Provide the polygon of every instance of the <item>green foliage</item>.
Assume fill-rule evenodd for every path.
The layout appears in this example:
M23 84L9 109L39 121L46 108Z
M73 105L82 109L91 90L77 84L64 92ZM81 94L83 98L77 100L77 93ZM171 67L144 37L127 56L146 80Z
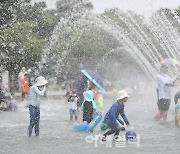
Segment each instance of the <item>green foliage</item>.
M60 17L66 17L70 15L70 14L73 15L78 15L79 17L79 13L86 12L88 10L94 9L93 8L93 6L91 2L84 0L58 0L56 3L58 15Z
M57 36L56 34L57 40L58 40L54 46L51 46L49 55L45 56L48 57L47 61L48 65L54 66L55 65L59 62L60 62L60 67L56 67L55 71L56 70L58 70L58 74L54 74L57 72L52 72L54 77L55 76L62 77L64 76L69 79L77 77L80 70L79 69L79 65L82 63L85 67L86 68L90 68L95 70L97 65L102 61L103 55L104 55L112 48L114 48L118 46L118 45L117 41L113 38L106 32L100 29L97 29L86 28L82 29L74 29L71 31L66 31L66 29L56 31ZM54 55L56 56L52 56L52 54ZM55 62L56 64L52 63Z
M7 0L0 2L0 15L1 13L0 18L0 27L1 27L6 24L10 24L11 23L13 18L14 18L15 13L15 9L16 11L18 4L19 6L19 0Z
M114 61L121 62L124 64L129 57L132 64L137 66L136 62L133 61L133 57L130 57L126 50L125 50L120 47L125 47L129 45L128 42L125 46L122 42L124 38L115 38L111 32L103 30L103 27L99 28L93 25L91 16L94 15L87 11L93 10L93 5L87 0L60 0L56 2L57 10L47 10L45 2L41 2L33 4L28 0L8 0L0 3L1 20L0 21L0 46L1 54L0 52L1 67L2 67L10 71L18 72L22 66L31 67L36 63L40 61L43 49L48 48L43 58L47 61L47 66L43 69L48 69L49 73L60 78L63 80L67 78L72 78L78 75L79 67L81 63L87 68L94 69L98 67L103 71L105 72L110 70L111 66ZM145 22L144 17L136 14L131 11L124 13L117 9L111 9L104 12L101 16L99 20L103 19L108 22L109 20L119 28L123 33L136 47L148 61L153 64L154 59L156 59L160 53L164 57L164 51L159 40ZM174 20L175 16L169 9L160 9L159 13L165 12L165 15L175 29L180 30L178 21ZM180 7L175 10L176 16L180 16ZM55 28L55 27L59 21L59 28ZM107 67L99 67L103 63ZM115 70L111 69L111 74L113 74ZM89 21L92 25L88 25ZM152 51L151 53L145 51ZM44 44L48 44L48 47Z
M41 2L37 3L34 4L34 5L29 4L31 3L23 4L19 11L17 13L17 21L23 22L26 21L31 21L36 22L36 26L33 29L33 33L36 33L37 37L39 38L48 40L52 33L52 32L58 21L57 17L55 16L56 12L57 11L51 10L46 10L46 6L45 2Z
M0 46L1 54L0 59L1 63L1 67L7 70L12 74L17 75L21 67L25 66L27 68L32 67L41 60L41 56L44 48L46 47L45 44L49 39L58 21L55 10L47 10L45 2L40 2L33 5L30 2L30 0L26 0L22 1L18 0L10 0L6 1L3 1L0 5L1 16L0 25L1 29L0 30Z
M34 65L34 63L40 60L40 55L42 54L42 50L44 47L44 40L38 38L32 34L32 29L37 25L33 22L18 22L14 24L13 23L12 27L6 27L1 29L0 34L1 38L2 38L0 42L0 48L2 57L1 60L1 65L3 65L6 70L12 71L16 71L20 69L23 66L29 67Z
M159 14L164 13L164 14L167 18L173 27L176 28L180 33L180 24L179 26L180 18L179 20L180 16L180 5L179 8L178 8L174 10L173 11L167 8L159 10L159 12L158 10Z

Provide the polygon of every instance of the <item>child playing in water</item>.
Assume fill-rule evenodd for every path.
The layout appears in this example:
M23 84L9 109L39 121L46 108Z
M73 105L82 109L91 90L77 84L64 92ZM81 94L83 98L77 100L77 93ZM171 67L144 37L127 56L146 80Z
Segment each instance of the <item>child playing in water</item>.
M40 103L39 96L44 96L46 94L46 90L45 85L49 82L42 76L40 76L36 78L35 83L30 89L29 98L29 106L30 120L30 124L28 128L28 132L29 138L32 134L33 128L35 125L35 135L38 136L39 136L39 130L40 114Z
M103 97L98 88L94 87L92 89L94 96L94 100L96 104L97 108L97 112L102 113L103 113L104 109L103 106L104 108Z
M103 133L102 141L106 141L106 137L109 135L114 134L115 139L116 139L117 141L118 137L120 130L125 130L125 128L121 126L125 124L119 119L118 120L119 113L128 127L129 126L129 122L124 112L124 103L127 102L129 96L125 90L122 90L118 92L118 96L116 100L116 101L107 112L104 119L104 123L106 123L110 129L111 130L107 131L104 135Z
M10 101L9 108L11 111L16 111L17 109L17 101L16 101L14 93L12 93L11 96L12 97Z
M82 103L81 108L83 112L83 121L87 121L89 124L93 118L93 115L96 110L96 103L94 101L93 92L90 90L88 90L84 92L84 102Z
M77 112L77 96L75 92L72 92L72 95L71 93L68 99L69 109L70 116L70 120L73 120L73 116L75 116L75 120L77 120L78 117Z

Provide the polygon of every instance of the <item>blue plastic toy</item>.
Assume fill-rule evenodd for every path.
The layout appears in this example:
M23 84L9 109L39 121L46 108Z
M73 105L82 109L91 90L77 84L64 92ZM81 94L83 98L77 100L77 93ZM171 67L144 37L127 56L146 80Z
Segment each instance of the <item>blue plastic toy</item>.
M73 130L76 131L82 131L93 132L94 128L99 124L102 119L102 114L96 113L93 115L93 119L88 125L87 121L83 121L82 123L74 122L73 125Z

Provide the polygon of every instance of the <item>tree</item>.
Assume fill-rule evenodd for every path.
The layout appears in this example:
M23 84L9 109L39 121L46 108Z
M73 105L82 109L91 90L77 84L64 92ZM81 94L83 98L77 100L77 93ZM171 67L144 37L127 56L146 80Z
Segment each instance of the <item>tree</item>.
M44 54L43 60L46 65L52 70L50 74L55 77L62 78L58 80L64 80L68 78L76 78L78 75L80 70L78 66L82 63L86 68L90 68L95 69L97 65L102 58L104 54L112 48L117 48L117 41L106 32L99 28L95 27L93 22L91 22L92 18L88 18L93 14L86 14L74 20L74 16L71 18L61 17L61 21L55 30L51 41L50 42L49 46Z
M10 24L13 22L14 22L15 15L15 11L17 8L17 7L20 3L20 1L18 0L11 0L5 1L6 0L0 2L0 10L1 14L0 19L0 27L1 27L7 24L9 25Z
M1 57L1 65L4 69L9 71L10 75L14 73L18 74L18 72L23 66L28 67L29 67L33 66L36 62L40 61L41 53L42 55L42 50L44 47L44 40L40 39L39 39L34 35L31 33L36 24L32 22L16 22L18 23L14 23L11 27L6 27L1 29L0 33L1 39L0 43Z
M49 10L45 9L47 5L43 2L35 3L33 6L30 2L30 0L10 0L8 1L4 1L0 3L1 18L0 23L1 21L0 28L0 46L1 54L0 58L1 62L1 67L10 71L11 75L13 71L16 76L22 66L29 67L33 67L38 61L39 63L44 48L46 47L45 44L49 39L52 34L53 30L56 25L58 21L55 10Z
M59 21L58 17L56 15L56 11L54 10L50 10L46 9L46 3L44 2L38 2L33 5L30 3L23 3L22 5L17 12L17 21L22 22L27 21L31 21L36 22L36 26L34 27L32 32L36 34L38 38L43 39L44 39L48 40L50 36L51 36L55 26L56 26L58 21Z
M74 19L77 18L81 17L83 13L86 13L84 12L89 11L93 9L93 6L91 2L87 0L70 0L72 1L66 0L58 0L56 3L58 15L60 18L63 17L68 18L66 17L71 17L71 19L73 15Z

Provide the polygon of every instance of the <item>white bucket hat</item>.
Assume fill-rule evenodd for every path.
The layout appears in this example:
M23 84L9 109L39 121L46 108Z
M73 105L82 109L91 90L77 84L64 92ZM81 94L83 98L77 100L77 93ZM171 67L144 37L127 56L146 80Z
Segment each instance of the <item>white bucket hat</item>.
M36 78L35 83L34 85L37 86L42 86L47 84L49 82L46 80L45 79L43 76L40 76Z
M121 90L119 91L118 92L118 96L116 100L119 100L124 98L129 97L129 96L126 90Z

